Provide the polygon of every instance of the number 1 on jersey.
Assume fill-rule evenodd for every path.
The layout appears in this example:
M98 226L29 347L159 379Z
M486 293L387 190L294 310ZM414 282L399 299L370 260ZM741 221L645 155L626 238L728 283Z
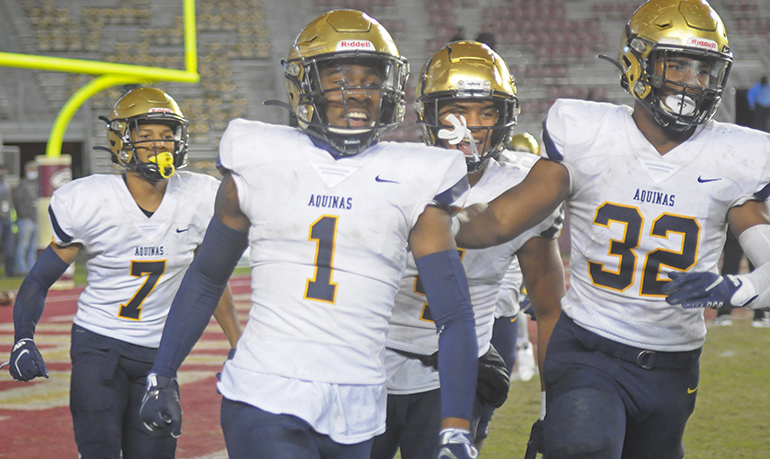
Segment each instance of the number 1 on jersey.
M337 283L332 282L334 252L336 239L336 232L338 216L323 216L314 222L310 228L309 240L316 241L317 247L315 259L315 274L313 279L308 279L305 294L305 299L309 299L331 303L335 303Z

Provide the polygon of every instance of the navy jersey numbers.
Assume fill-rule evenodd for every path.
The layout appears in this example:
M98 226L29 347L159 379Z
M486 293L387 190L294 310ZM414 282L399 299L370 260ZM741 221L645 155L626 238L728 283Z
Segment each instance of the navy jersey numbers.
M604 263L588 261L589 274L595 286L623 292L633 285L639 259L636 252L641 242L644 219L640 210L635 207L604 202L597 210L593 224L608 228L612 222L625 225L622 239L611 239L608 254L618 258L617 270L606 269ZM662 287L670 280L661 278L660 273L663 266L684 272L696 264L701 228L696 218L663 213L653 221L649 237L667 240L674 235L681 236L682 246L677 250L668 250L661 247L648 252L644 258L639 296L663 297Z
M147 296L150 294L157 284L160 278L164 274L166 267L166 260L161 260L157 261L131 261L130 274L134 277L140 277L147 276L147 277L135 294L126 304L121 304L118 317L133 320L139 321L141 314L141 306Z
M316 242L315 271L314 279L308 279L305 294L305 299L309 299L331 303L335 303L337 288L337 284L332 282L334 254L338 216L322 216L311 225L310 229L309 240Z

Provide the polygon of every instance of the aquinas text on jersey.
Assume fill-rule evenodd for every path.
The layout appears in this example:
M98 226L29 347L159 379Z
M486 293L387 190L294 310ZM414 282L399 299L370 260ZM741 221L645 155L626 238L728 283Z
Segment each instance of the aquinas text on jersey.
M635 189L636 191L633 200L636 201L660 205L673 207L675 203L675 195L656 191Z
M143 257L148 256L164 256L164 246L149 246L147 247L136 247L135 254L134 256L139 256Z
M329 208L350 210L352 207L352 197L347 197L324 195L317 195L311 194L308 206L315 207Z

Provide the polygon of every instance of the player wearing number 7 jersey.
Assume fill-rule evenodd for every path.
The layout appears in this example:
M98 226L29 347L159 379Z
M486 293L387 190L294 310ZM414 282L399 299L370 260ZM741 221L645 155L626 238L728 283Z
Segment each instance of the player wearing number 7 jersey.
M203 238L206 227L213 214L218 181L210 176L175 171L186 164L187 140L187 122L175 101L163 91L152 88L134 88L117 100L108 123L108 135L113 161L126 168L125 175L92 175L71 182L54 191L49 209L49 217L53 232L53 241L43 253L21 286L14 309L15 343L11 356L10 371L15 380L25 381L48 374L44 361L33 340L36 325L42 314L47 291L78 255L85 258L88 285L80 296L72 330L72 366L70 400L76 443L81 458L169 458L174 456L177 434L147 432L138 416L148 373L153 364L172 299ZM240 332L231 295L228 289L221 299L215 315L233 348Z
M471 459L474 453L463 430L468 431L475 388L477 347L467 282L450 229L452 212L463 204L468 188L464 155L422 145L379 141L380 135L396 127L404 116L404 89L408 68L386 29L368 15L354 10L333 10L314 20L299 34L284 65L290 100L298 128L241 120L232 120L220 143L220 163L227 173L217 197L216 210L198 256L187 274L173 303L153 372L171 379L200 334L214 307L213 299L247 244L250 248L253 296L250 317L234 359L226 363L219 388L222 394L222 426L230 459L309 459L314 458L369 459L373 437L385 430L386 398L383 356L386 332L396 292L411 248L428 296L439 335L444 434L441 439L448 457ZM149 425L176 424L163 413L180 411L173 393L142 407L141 416Z
M571 223L571 287L562 302L563 312L551 335L544 371L548 409L543 426L545 458L680 458L684 455L683 432L695 405L699 376L699 357L706 333L702 307L729 303L735 306L766 307L770 301L770 223L765 202L770 191L770 137L760 132L712 120L733 62L722 20L704 0L650 0L635 12L625 28L620 55L621 83L635 98L634 107L561 99L552 106L544 123L543 150L549 160L539 161L522 184L508 191L459 231L458 244L492 245L507 240L538 221L566 199ZM728 278L718 276L717 268L728 225L757 269L755 273ZM535 457L533 444L528 457Z

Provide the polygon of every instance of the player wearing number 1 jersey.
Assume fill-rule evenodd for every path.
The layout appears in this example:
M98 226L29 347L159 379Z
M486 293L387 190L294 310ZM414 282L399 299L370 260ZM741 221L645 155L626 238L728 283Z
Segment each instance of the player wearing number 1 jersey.
M250 249L253 294L250 317L234 358L226 363L219 388L223 396L221 421L230 459L316 458L369 459L373 437L385 430L385 373L382 357L391 308L411 249L433 308L443 356L438 363L442 381L442 457L475 458L468 431L476 379L476 341L467 283L450 229L452 212L464 203L468 186L463 155L420 145L378 141L381 134L395 128L404 117L406 64L385 28L367 14L352 10L333 10L314 20L299 34L284 66L290 101L299 128L236 120L231 122L220 143L220 164L227 172L217 197L216 210L200 251L174 300L154 368L159 384L149 387L140 415L153 429L178 429L180 408L173 385L169 383L210 317L218 290L247 245Z
M509 190L460 230L457 243L493 244L514 236L566 199L571 221L571 287L562 302L563 312L551 336L544 371L547 412L541 431L534 427L527 458L543 447L548 459L597 457L678 459L684 456L683 431L694 406L699 384L699 358L706 332L702 307L736 306L765 307L770 303L770 220L765 200L770 192L770 138L764 133L712 120L726 83L733 60L723 23L716 12L703 0L649 0L634 13L625 28L620 55L621 85L634 96L634 107L569 100L556 101L544 123L543 150L549 160L538 162L521 185ZM750 274L722 277L716 272L728 225L757 269Z
M147 432L138 416L147 376L155 357L172 299L202 240L207 225L212 216L218 181L210 176L175 171L186 164L187 122L175 101L163 91L152 88L135 88L117 100L108 123L108 136L114 161L127 169L125 175L92 175L69 183L54 191L49 209L49 217L53 232L53 242L41 256L22 285L14 309L16 341L10 362L13 378L24 381L48 375L44 362L33 341L35 326L42 313L46 292L78 255L84 258L88 284L80 296L72 330L72 365L70 401L77 446L81 458L174 458L176 438L168 433ZM233 348L240 332L230 291L222 297L216 316Z

